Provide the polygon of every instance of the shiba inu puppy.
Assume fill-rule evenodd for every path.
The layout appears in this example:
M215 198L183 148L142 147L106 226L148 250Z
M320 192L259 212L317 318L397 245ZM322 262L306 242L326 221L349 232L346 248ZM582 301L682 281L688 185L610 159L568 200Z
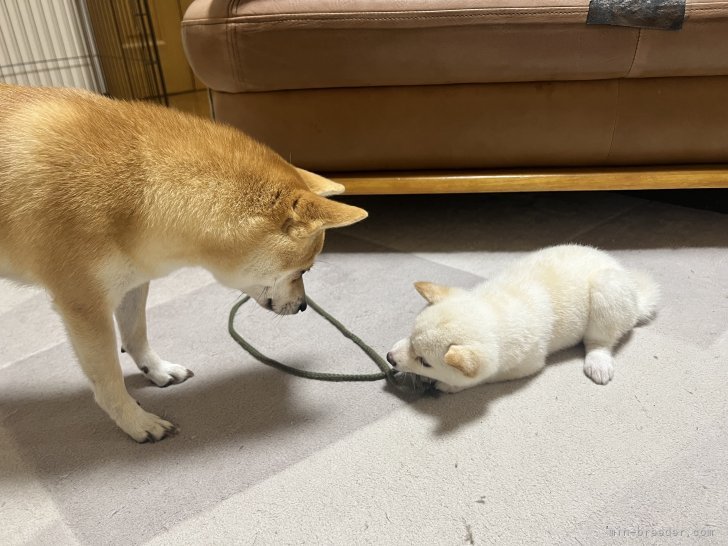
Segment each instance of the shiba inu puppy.
M149 281L186 265L207 268L222 284L246 292L264 307L280 314L292 314L306 308L302 276L322 249L325 230L355 223L368 216L364 210L324 198L343 191L343 186L292 166L274 152L232 128L154 105L116 101L80 90L20 87L0 84L0 276L46 288L62 318L81 365L92 385L96 401L121 429L139 442L156 441L177 430L173 424L143 410L127 392L119 363L113 317L115 313L124 347L149 380L162 387L184 381L194 374L184 367L164 361L151 349L147 340L145 310Z
M456 392L478 384L516 379L534 374L544 367L547 355L583 341L587 350L583 372L597 384L606 384L612 379L614 371L612 351L619 339L639 322L648 320L655 312L659 295L658 286L645 274L625 270L616 260L603 251L579 245L563 245L544 249L522 258L496 277L469 290L441 286L425 282L417 282L414 286L429 304L417 317L412 335L396 343L386 358L398 370L417 374L434 380L438 390Z

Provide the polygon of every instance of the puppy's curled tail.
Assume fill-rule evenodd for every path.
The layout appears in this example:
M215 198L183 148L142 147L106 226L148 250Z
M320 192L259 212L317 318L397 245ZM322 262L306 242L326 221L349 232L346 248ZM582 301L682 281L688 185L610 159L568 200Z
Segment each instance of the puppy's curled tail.
M649 274L639 271L629 271L635 284L637 289L637 299L638 323L644 323L653 319L656 313L660 298L660 290L659 286Z

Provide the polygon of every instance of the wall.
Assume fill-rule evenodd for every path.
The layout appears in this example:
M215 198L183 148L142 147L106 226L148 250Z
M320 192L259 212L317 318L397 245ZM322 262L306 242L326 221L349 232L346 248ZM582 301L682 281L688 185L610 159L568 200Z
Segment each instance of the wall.
M78 87L100 92L105 91L88 27L85 2L70 0L0 0L0 81L24 85Z

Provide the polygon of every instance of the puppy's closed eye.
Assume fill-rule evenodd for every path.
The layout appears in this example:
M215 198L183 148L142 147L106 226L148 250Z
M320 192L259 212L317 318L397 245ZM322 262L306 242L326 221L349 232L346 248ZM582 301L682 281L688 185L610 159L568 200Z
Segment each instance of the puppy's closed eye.
M424 367L429 368L433 367L428 363L427 363L425 359L421 357L417 357L417 361Z

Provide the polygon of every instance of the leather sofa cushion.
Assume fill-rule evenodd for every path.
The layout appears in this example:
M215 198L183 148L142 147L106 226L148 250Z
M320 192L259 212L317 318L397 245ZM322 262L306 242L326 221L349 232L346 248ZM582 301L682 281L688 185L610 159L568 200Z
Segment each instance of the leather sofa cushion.
M235 92L348 87L431 85L506 82L552 81L728 75L728 0L687 2L684 27L678 31L651 30L586 24L589 0L195 0L186 13L181 30L188 58L197 76L214 91Z

